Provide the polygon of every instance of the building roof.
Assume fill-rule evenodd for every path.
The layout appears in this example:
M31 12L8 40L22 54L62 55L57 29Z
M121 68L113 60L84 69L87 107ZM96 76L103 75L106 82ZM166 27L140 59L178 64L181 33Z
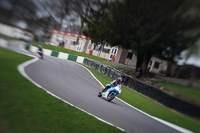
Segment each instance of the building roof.
M78 34L71 33L65 32L54 30L52 30L52 33L65 35L73 37L78 37ZM80 35L81 38L85 39L90 40L90 38L85 36L86 35Z

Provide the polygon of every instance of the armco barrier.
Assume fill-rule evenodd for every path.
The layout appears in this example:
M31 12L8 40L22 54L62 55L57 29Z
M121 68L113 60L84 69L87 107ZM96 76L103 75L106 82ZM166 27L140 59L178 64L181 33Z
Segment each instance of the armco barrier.
M170 108L187 115L200 119L200 106L196 104L192 103L176 97L165 92L153 86L146 84L145 83L138 80L122 73L117 70L105 65L105 64L86 58L80 56L70 55L65 53L52 51L53 50L44 49L44 53L45 55L54 56L59 58L66 59L77 62L82 63L98 71L106 76L112 78L110 79L115 79L120 76L122 76L123 80L123 84L128 87L136 91L153 99L157 101ZM29 45L28 46L27 44L26 49L30 51L35 52L37 51L37 47Z
M78 56L76 62L83 64L84 57Z
M60 52L59 53L58 58L63 59L68 59L69 54L64 53Z
M76 63L77 57L78 56L73 55L69 55L68 58L68 60L75 61Z
M26 45L25 49L28 50L30 49L30 45Z
M120 76L123 76L124 74L118 71L117 70L107 66L102 63L96 61L86 58L84 58L83 64L88 66L94 69L107 76L111 78L111 79L115 79Z
M88 66L98 71L108 77L115 79L120 76L122 76L123 80L123 84L128 87L138 92L151 98L168 107L177 111L195 118L200 119L200 106L196 104L192 103L176 97L161 90L153 86L147 84L129 76L122 73L106 65L96 61L86 58L85 58L83 62L83 64Z
M51 56L58 57L59 52L55 51L52 51Z
M54 51L47 49L43 49L44 55L56 57L62 59L64 59L77 62L79 63L83 63L84 59L85 58L81 56L71 55L66 53ZM26 45L25 49L32 52L37 53L38 49L38 47L30 45Z
M52 50L47 49L43 49L43 51L44 55L51 56L52 52Z

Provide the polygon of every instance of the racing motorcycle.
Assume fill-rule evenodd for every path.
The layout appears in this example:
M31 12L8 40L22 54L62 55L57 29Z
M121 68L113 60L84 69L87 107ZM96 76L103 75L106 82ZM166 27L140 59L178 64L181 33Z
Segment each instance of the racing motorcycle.
M121 89L120 85L115 86L117 87L112 86L104 92L100 91L98 95L98 97L102 97L106 99L108 101L112 101L115 97L116 96L121 93Z
M43 50L38 50L38 52L37 52L40 56L41 59L44 59L43 54Z

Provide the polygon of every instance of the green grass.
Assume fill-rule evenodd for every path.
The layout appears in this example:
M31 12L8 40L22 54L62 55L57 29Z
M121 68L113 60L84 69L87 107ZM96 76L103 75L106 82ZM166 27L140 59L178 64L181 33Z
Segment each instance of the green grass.
M67 132L72 133L87 132L122 132L116 128L106 124L87 114L77 109L50 95L41 89L37 87L27 80L18 72L17 67L20 64L32 58L1 48L0 49L0 63L1 61L0 70L0 132L11 133L28 133L26 132L35 133L58 133Z
M122 88L122 92L118 97L123 100L137 108L153 116L155 116L162 119L180 126L193 131L195 132L199 132L200 133L200 121L189 117L171 110L168 108L145 96L142 95L130 89L123 86ZM96 78L100 80L103 85L105 85L112 81L111 79L101 74L95 70L85 66L86 67L93 73ZM49 49L64 52L71 54L78 55L84 53L81 53L65 49L57 47L41 44L43 47ZM103 64L103 61L96 59L91 57L93 57L94 56L86 55L88 56L83 56L102 62ZM33 44L36 46L39 44L37 43ZM82 56L84 55L79 55Z
M198 80L194 81L200 84L200 79L196 79Z
M122 92L118 97L126 102L139 109L151 115L162 119L180 126L195 132L198 133L200 133L200 121L189 117L171 110L168 108L145 96L140 94L133 90L123 86L122 88ZM86 66L85 67L89 69L100 82L104 85L105 85L112 81L111 79L98 72L97 71Z
M111 65L111 62L110 61L103 58L98 57L93 55L91 55L84 53L71 50L63 48L50 45L47 45L43 43L33 42L35 43L30 43L28 44L36 46L41 45L43 48L52 50L66 53L74 55L81 56L95 60L103 63L109 65Z
M178 84L167 82L157 82L158 85L163 87L166 88L166 89L171 91L176 94L181 95L192 100L196 101L200 103L200 88L198 88L190 87Z

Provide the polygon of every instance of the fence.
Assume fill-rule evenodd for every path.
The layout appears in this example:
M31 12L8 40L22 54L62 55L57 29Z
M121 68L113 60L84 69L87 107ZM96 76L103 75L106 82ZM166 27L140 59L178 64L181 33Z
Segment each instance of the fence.
M178 98L159 89L153 86L147 84L129 76L125 74L120 72L117 70L105 65L105 64L99 62L86 58L85 58L83 62L83 64L88 66L111 78L114 79L115 79L120 76L122 76L123 80L123 84L128 87L136 91L153 99L157 101L170 108L182 113L190 116L196 118L200 119L200 106L182 99Z

